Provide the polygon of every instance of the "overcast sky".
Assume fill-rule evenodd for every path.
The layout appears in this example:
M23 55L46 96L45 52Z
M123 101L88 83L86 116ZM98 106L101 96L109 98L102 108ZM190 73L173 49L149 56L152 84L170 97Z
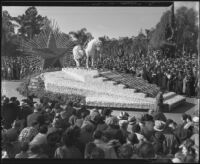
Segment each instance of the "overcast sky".
M136 36L141 29L145 30L154 27L159 21L163 13L170 8L168 7L42 7L36 6L38 13L42 15L42 16L46 16L50 19L54 19L56 21L62 32L68 33L71 31L75 31L79 30L84 27L96 37L107 35L111 38L115 38L129 36L127 37ZM29 6L25 6L21 7L17 6L8 6L10 7L2 6L3 10L7 10L11 16L15 16L22 15ZM198 2L175 2L175 8L183 6L192 7L197 10Z

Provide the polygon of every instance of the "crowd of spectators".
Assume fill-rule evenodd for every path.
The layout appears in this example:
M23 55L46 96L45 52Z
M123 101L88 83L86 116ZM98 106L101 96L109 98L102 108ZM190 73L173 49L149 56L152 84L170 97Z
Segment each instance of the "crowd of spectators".
M194 56L189 56L185 55L174 58L170 58L163 56L160 51L153 51L146 56L142 54L137 53L131 56L125 55L121 57L112 55L108 56L107 55L105 59L97 60L97 67L100 68L107 69L116 70L120 72L131 73L146 80L150 83L155 84L163 90L172 91L178 94L182 94L190 97L197 96L198 70L197 64L198 66L197 56L193 55Z
M28 75L34 73L35 69L31 63L24 57L16 56L17 57L9 56L2 56L1 59L1 76L3 80L18 80L22 79Z
M68 104L51 101L47 98L42 98L39 103L33 101L33 98L29 97L19 102L16 97L11 97L1 96L1 105L2 127L1 131L2 143L2 158L23 158L68 159L152 159L169 161L175 163L184 162L195 163L199 162L199 117L198 113L193 116L183 113L181 119L183 123L179 124L174 120L168 119L160 110L154 111L149 109L148 113L144 113L139 117L123 112L116 116L110 108L94 109L89 110L86 106L69 102Z

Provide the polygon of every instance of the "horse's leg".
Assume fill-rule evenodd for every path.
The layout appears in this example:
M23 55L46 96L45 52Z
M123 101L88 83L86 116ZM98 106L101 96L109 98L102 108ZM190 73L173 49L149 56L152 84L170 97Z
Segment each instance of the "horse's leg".
M91 56L92 63L91 66L93 69L94 65L94 56Z
M75 58L76 66L77 67L79 68L80 66L80 64L77 58L76 60Z
M89 56L86 56L86 67L88 70L89 66Z

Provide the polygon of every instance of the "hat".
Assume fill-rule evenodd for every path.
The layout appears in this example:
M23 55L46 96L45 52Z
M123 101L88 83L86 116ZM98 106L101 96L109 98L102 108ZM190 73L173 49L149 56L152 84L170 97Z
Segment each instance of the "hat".
M157 131L163 131L165 127L165 122L158 120L156 120L155 123L154 130Z
M128 120L129 114L126 112L120 112L120 114L117 118L121 120Z
M119 125L119 120L116 116L112 116L112 117L107 118L105 122L106 122L107 125Z
M199 123L199 117L195 116L194 116L192 120L193 120L194 123Z
M141 122L150 121L154 121L153 117L152 116L148 114L145 114L141 116L140 120Z
M135 116L133 116L128 119L130 125L132 125L136 124L137 121Z

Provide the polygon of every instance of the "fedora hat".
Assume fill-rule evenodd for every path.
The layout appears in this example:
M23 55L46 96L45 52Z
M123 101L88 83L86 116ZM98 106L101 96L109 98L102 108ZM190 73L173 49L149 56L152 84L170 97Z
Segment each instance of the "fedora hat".
M120 112L120 114L117 118L120 120L128 120L129 114L126 112Z
M155 120L155 124L154 129L156 131L163 131L165 127L165 122L159 120Z

